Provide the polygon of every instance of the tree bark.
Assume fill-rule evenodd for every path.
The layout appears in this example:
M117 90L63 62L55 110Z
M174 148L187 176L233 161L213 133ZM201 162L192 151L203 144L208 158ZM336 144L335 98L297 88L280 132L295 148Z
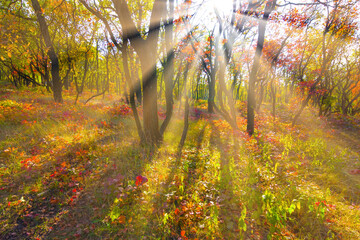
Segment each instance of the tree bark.
M248 97L247 108L247 131L250 136L253 135L254 131L255 107L256 107L255 92L255 84L257 80L257 73L259 68L261 55L262 55L263 47L265 36L266 25L270 14L274 9L276 4L276 0L269 0L266 4L264 13L263 18L259 21L257 46L255 54L254 61L250 74L249 81Z
M140 61L143 63L152 63L153 67L149 68L143 64L141 65L143 76L143 121L145 136L146 140L150 143L154 144L158 144L161 139L159 128L157 106L157 70L155 65L156 63L154 60L156 56L143 56Z
M142 38L140 33L132 19L126 0L112 0L116 12L121 24L123 33L123 38L129 40L131 45L139 56L141 66L142 74L143 98L143 122L146 141L151 144L158 144L161 140L161 135L159 129L157 106L157 67L156 67L158 40L161 24L161 20L166 12L166 2L161 0L155 0L151 14L149 30L146 40Z
M166 54L168 56L164 68L164 77L165 89L166 111L166 117L162 124L160 128L160 134L163 135L169 123L172 116L173 110L173 86L174 70L174 66L173 33L173 29L174 7L174 0L169 0L169 8L170 10L168 18L168 25L165 30Z
M39 23L41 33L47 48L47 54L51 60L51 64L52 84L53 95L55 102L61 103L63 102L62 93L62 85L60 76L59 72L60 70L58 57L53 46L53 45L49 32L47 24L40 5L38 1L39 0L31 0L33 8L36 14L38 23Z
M123 59L123 65L125 76L126 81L128 84L130 90L129 101L131 108L132 109L136 125L138 134L141 142L145 142L145 136L141 124L137 110L135 102L135 92L132 81L131 80L129 68L128 64L127 49L128 43L127 45L127 40L125 40L122 47Z

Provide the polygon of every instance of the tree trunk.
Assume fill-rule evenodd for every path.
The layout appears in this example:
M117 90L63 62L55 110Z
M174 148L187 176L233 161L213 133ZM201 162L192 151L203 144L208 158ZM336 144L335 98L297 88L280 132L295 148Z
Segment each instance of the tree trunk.
M124 40L129 40L131 45L139 56L142 74L143 100L143 113L144 133L147 142L153 145L158 144L161 140L161 135L159 129L157 106L157 65L156 67L158 41L161 25L161 21L166 11L166 5L164 1L158 0L154 0L153 8L151 12L149 30L146 39L143 39L132 18L128 6L127 1L123 0L112 0L118 17L122 27ZM133 90L139 90L138 88Z
M189 105L188 94L186 93L185 107L184 120L184 126L181 138L179 145L179 149L182 149L183 145L184 146L188 130L189 124Z
M168 25L165 30L166 54L168 56L164 67L165 94L166 106L166 117L162 124L160 128L160 134L163 135L169 123L172 116L173 110L173 86L174 70L174 66L173 33L173 29L174 7L174 0L169 0L169 8L170 10L168 18Z
M208 113L214 113L214 109L215 89L215 71L211 71L210 76L208 76L209 82L208 80L209 88L208 105Z
M157 108L157 71L156 67L155 56L147 55L147 56L140 58L142 71L143 75L143 123L144 127L145 137L148 142L152 144L157 144L161 141L161 137L159 129L158 117ZM150 64L150 68L145 65Z
M271 12L274 10L276 4L276 0L274 1L268 1L266 4L264 15L262 19L259 22L258 38L254 61L250 74L249 81L248 97L247 108L247 131L250 136L254 133L254 127L255 109L256 105L255 94L255 84L257 80L257 73L259 68L260 60L262 54L263 46L265 38L265 33L267 21Z
M55 102L61 103L63 102L62 93L62 85L60 76L59 71L59 61L51 40L47 24L40 5L38 1L39 0L31 0L32 4L33 7L37 17L37 20L39 24L41 33L47 48L48 48L47 53L51 61L52 86L53 94Z
M145 142L145 138L142 126L140 121L135 102L135 91L133 86L133 82L131 80L129 68L128 64L127 49L127 40L125 40L122 47L123 59L123 67L125 75L125 79L128 84L129 88L130 95L128 100L127 94L125 95L126 101L129 101L133 114L137 128L137 130L141 143ZM127 93L126 89L125 88L125 93Z
M137 84L139 84L138 88L137 86L136 97L137 103L141 105L143 100L142 99L142 93L141 82L140 84L138 69L134 68L134 73L133 80L137 81ZM136 66L139 66L140 65L139 60L138 56L137 58L136 56Z

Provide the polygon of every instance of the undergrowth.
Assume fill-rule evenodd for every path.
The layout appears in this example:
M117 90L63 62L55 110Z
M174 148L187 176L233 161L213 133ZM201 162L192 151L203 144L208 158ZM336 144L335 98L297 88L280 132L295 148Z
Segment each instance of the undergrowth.
M183 123L181 116L174 117L165 135L162 145L158 149L140 145L129 107L112 97L86 105L80 103L74 106L68 95L64 104L54 104L45 92L25 90L18 91L3 91L0 96L0 199L0 238L5 239L63 239L68 238L91 239L326 239L360 239L359 185L349 166L356 166L359 157L352 149L336 143L330 123L323 124L321 118L312 121L322 127L314 129L301 125L292 127L288 118L274 118L265 108L257 117L257 131L251 138L245 133L246 121L240 112L237 120L239 129L234 132L227 123L215 115L206 115L203 104L198 103L192 111L189 130L185 145L181 150L179 144ZM284 113L291 110L281 108Z

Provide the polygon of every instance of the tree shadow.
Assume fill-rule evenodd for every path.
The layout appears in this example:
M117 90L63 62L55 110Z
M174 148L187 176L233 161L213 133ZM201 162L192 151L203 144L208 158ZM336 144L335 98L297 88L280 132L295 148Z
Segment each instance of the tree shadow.
M183 149L183 145L179 144L177 148L175 156L176 156L175 160L171 163L170 167L170 171L167 176L164 182L160 186L157 196L152 199L153 208L156 209L156 214L160 215L173 210L172 208L180 208L183 203L186 199L175 198L173 202L168 203L166 195L172 193L169 193L169 189L171 189L173 182L179 180L175 178L177 172L182 165ZM202 127L197 136L195 142L195 150L194 157L192 157L188 164L188 171L184 173L184 187L183 191L186 193L191 186L195 183L196 179L195 173L198 166L199 152L201 148L203 142L206 129L208 123L206 122ZM172 234L176 234L172 237L166 235L165 233L161 233L164 235L156 236L154 229L158 229L160 223L156 220L152 222L149 218L144 229L145 229L145 236L151 236L169 239L177 239L176 235L181 237L181 225L180 221L176 226L172 226ZM187 139L187 141L191 141L191 139ZM192 151L191 149L188 151Z
M153 156L157 149L153 147L139 145L138 141L135 141L109 160L107 166L104 171L92 177L92 179L88 179L89 185L82 191L74 202L68 206L63 208L55 217L53 228L44 236L49 239L68 238L94 239L113 238L114 229L105 221L112 208L114 201L120 193L119 189L125 187L129 181L135 182L137 176L142 174L145 166L153 160ZM115 136L107 136L97 141L104 144L104 141L122 141Z
M220 203L219 215L221 226L221 233L224 239L234 239L239 237L238 228L238 219L240 216L240 211L239 206L236 202L236 197L234 193L233 184L234 178L233 180L232 173L230 168L231 162L231 156L236 156L236 145L235 143L233 149L229 148L231 147L222 141L227 140L230 138L222 139L221 134L219 130L216 126L212 125L212 131L210 137L210 143L213 149L217 148L220 153L220 178L218 183L220 192L219 205Z

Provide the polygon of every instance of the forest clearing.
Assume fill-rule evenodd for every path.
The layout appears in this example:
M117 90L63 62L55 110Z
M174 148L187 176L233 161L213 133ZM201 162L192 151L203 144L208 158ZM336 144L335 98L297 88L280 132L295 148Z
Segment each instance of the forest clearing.
M183 0L110 0L3 0L0 7L0 239L296 239L360 239L360 40L359 24L360 2L355 0Z

